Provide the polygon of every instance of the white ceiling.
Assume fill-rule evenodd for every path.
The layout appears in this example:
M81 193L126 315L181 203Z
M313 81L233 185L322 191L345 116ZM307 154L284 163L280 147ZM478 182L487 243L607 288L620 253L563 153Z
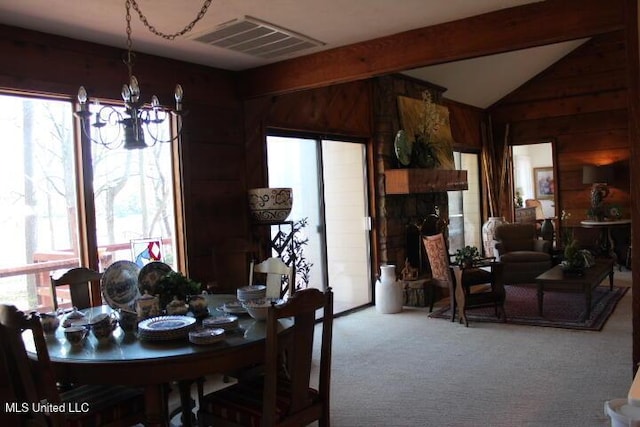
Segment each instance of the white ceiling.
M323 46L299 52L297 56L337 47L413 29L455 20L496 10L531 3L538 0L230 0L213 0L207 13L189 34L171 41L152 34L141 23L136 12L132 9L132 28L133 50L229 70L244 70L286 58L267 60L197 42L191 39L230 21L250 16L323 42ZM541 71L579 45L581 42L571 42L429 67L406 73L447 88L446 98L483 108L487 107ZM125 17L125 0L0 0L0 23L118 47L126 48ZM150 23L163 33L175 33L196 17L204 0L136 0Z

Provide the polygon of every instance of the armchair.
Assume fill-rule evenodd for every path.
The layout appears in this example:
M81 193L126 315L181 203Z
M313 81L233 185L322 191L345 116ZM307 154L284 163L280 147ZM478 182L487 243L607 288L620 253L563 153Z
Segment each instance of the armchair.
M551 241L537 239L535 225L530 223L515 223L511 224L500 224L495 231L494 255L504 265L503 278L505 284L515 284L534 283L537 276L552 267L551 247Z

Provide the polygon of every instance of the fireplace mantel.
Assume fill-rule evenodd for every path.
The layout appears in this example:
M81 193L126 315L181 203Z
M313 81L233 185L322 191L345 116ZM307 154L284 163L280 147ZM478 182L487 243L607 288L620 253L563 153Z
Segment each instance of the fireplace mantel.
M467 170L449 170L431 169L407 168L405 169L388 169L384 172L385 176L385 190L386 194L412 194L466 190L468 189L467 174Z

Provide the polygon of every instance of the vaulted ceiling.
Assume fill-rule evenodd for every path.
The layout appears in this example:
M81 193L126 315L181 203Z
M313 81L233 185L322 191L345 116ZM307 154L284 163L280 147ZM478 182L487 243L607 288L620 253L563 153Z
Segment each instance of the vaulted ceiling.
M438 0L300 0L214 0L204 16L187 35L171 40L152 34L142 23L135 9L131 10L133 50L229 70L247 70L379 38L487 13L538 2L534 0L452 0L445 2ZM484 109L583 43L585 38L481 57L407 70L406 74L448 88L444 97ZM81 2L65 0L0 0L0 23L118 47L126 48L125 19L125 0L85 0ZM254 18L278 29L286 35L292 35L304 40L309 39L311 47L295 51L284 49L282 55L273 54L269 57L256 56L250 51L241 52L205 43L196 39L220 29L228 29L230 24L247 18ZM196 17L202 6L202 0L137 0L137 4L151 26L164 33L176 33Z

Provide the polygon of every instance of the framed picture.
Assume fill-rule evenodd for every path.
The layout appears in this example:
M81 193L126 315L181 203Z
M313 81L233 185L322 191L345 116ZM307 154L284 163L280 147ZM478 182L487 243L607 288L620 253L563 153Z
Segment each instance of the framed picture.
M533 176L535 196L536 199L553 199L555 194L555 183L553 171L553 167L543 167L539 168L533 168Z

